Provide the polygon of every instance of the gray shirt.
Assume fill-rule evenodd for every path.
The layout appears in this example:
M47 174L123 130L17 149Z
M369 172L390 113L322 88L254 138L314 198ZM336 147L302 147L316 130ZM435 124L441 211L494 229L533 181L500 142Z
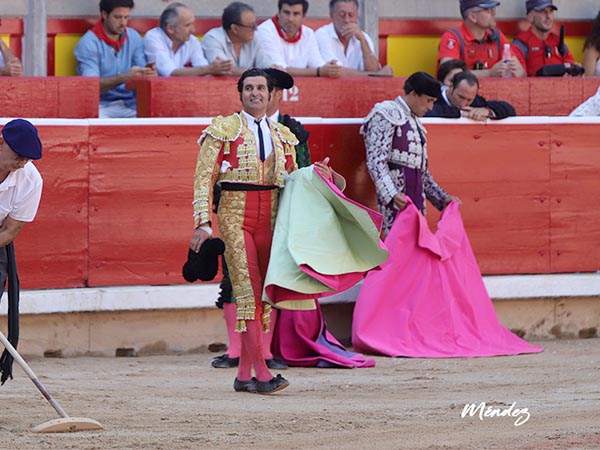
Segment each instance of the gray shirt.
M259 51L259 45L256 39L242 44L240 51L239 58L234 54L233 45L226 32L222 27L210 29L201 40L201 44L206 58L210 64L218 57L222 59L231 59L234 63L236 67L245 68L250 68L255 66L257 54Z

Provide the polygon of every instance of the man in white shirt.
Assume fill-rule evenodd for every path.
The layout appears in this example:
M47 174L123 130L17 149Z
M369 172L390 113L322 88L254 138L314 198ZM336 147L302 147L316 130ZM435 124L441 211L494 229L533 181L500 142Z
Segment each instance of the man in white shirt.
M592 96L585 101L572 111L569 115L571 117L587 117L600 116L600 88L599 88L595 95Z
M331 0L329 4L331 23L319 28L315 33L318 42L320 53L325 60L335 60L344 68L343 75L348 76L354 75L359 76L371 73L392 76L392 70L390 66L381 67L375 55L374 46L370 37L359 28L358 21L359 17L358 8L358 0Z
M259 48L258 40L254 39L257 28L257 19L253 8L248 4L236 1L228 5L224 10L222 16L222 26L209 30L201 40L201 45L207 60L211 63L218 58L233 61L232 74L239 76L247 69L256 66L256 59Z
M257 38L261 47L261 54L257 59L257 67L275 67L285 70L294 76L308 76L341 77L343 68L333 59L326 63L320 55L317 41L313 30L303 24L308 8L308 0L278 0L278 13L270 19L262 23L258 28Z
M8 339L15 348L18 342L18 308L19 286L13 245L13 241L23 228L25 223L33 221L37 213L42 191L42 178L35 166L29 161L40 159L42 155L42 146L36 127L28 121L21 119L14 119L2 126L0 141L0 288L0 297L8 279ZM8 378L12 378L12 356L5 350L0 359L0 383L4 383Z
M216 75L231 75L233 64L232 60L225 60L218 57L209 64L205 57L199 39L194 35L195 29L194 25L195 17L191 9L181 3L175 2L166 7L160 16L159 27L149 30L144 37L144 48L147 59L151 63L155 63L157 71L160 76L193 76Z

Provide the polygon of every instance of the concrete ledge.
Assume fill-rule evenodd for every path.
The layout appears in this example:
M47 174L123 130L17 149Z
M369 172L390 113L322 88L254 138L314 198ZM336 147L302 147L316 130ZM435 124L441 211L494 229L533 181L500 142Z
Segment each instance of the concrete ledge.
M218 284L200 284L160 286L137 286L69 289L30 290L21 292L21 314L40 314L156 310L212 308L218 296ZM552 298L575 297L600 297L600 273L584 274L520 275L484 276L484 282L491 298L495 300L510 299ZM347 291L320 300L324 304L354 302L360 290L360 284ZM0 304L0 315L6 315L6 300Z
M211 344L221 344L222 349L227 342L222 310L217 309L214 303L218 295L218 284L194 284L170 286L141 286L23 291L21 301L21 336L19 347L21 353L28 356L58 355L63 356L92 355L114 356L118 351L141 355L201 351L206 351ZM600 326L600 274L587 274L535 275L483 277L501 324L527 339L581 338L597 337ZM343 293L322 299L322 309L330 332L346 345L350 345L352 320L355 299L360 289L358 285ZM5 333L6 319L1 317L0 327ZM6 297L0 312L0 316L6 314Z

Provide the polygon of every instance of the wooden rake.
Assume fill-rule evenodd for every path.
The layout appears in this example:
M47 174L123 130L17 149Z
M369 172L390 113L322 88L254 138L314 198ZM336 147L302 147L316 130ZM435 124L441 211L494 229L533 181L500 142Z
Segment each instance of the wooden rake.
M13 357L14 359L25 372L46 399L62 418L47 421L32 428L32 432L45 433L54 433L99 430L105 429L100 423L93 419L74 417L70 417L44 387L35 374L4 335L1 331L0 334L0 341Z

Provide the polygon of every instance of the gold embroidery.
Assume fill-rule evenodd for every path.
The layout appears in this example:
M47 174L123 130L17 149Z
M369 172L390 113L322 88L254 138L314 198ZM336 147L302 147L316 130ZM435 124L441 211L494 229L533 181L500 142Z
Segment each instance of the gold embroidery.
M223 191L219 206L219 234L225 243L225 259L230 262L229 269L234 295L236 299L237 322L236 331L246 331L245 320L254 320L256 310L255 299L249 272L243 231L243 225L245 212L246 192L242 191Z
M226 117L220 116L214 118L209 126L203 131L201 139L203 137L210 136L219 141L235 141L242 131L242 125L243 123L239 114L234 114Z
M222 146L222 142L216 140L208 135L202 142L201 148L198 154L194 182L194 199L193 203L194 211L194 221L195 227L210 221L212 208L213 194L213 186L219 174L218 160L220 151Z

